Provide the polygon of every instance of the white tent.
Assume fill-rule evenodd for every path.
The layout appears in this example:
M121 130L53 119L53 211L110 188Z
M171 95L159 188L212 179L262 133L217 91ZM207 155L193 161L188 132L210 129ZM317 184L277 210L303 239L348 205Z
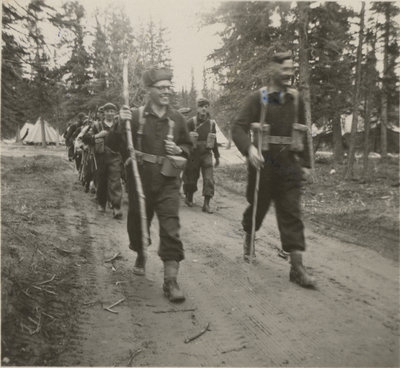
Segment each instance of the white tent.
M42 144L42 126L41 122L42 118L40 116L36 122L34 126L30 128L28 134L23 141L28 144ZM62 139L58 132L45 121L44 122L44 128L45 140L47 144L58 144L62 142Z
M22 141L29 133L29 132L33 130L34 126L35 125L29 122L26 122L20 130L19 136Z
M219 146L224 146L224 147L228 146L228 140L222 132L219 127L218 124L215 124L216 130L216 139Z

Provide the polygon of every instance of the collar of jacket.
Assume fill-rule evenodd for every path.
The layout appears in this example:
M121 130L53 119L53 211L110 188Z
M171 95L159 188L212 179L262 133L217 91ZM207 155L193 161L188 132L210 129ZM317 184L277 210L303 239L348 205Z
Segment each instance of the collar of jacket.
M268 92L268 96L272 96L268 99L271 101L279 101L279 104L283 104L287 101L293 100L294 98L293 94L288 90L281 91L275 90Z
M208 121L209 119L210 121L210 114L208 111L206 114L206 117L203 119L200 118L200 114L198 112L197 115L197 125L201 124Z
M159 119L165 119L172 118L171 113L171 109L169 105L167 105L167 109L165 114L161 117L158 116L153 110L151 106L151 102L149 101L145 106L144 110L143 111L143 116L146 117L150 115L152 115Z

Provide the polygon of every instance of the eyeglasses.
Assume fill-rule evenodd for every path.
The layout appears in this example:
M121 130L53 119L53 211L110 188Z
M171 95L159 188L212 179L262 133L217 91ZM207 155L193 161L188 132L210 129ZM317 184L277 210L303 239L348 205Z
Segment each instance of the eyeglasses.
M168 91L172 90L172 86L152 86L152 88L154 88L161 92L162 91Z

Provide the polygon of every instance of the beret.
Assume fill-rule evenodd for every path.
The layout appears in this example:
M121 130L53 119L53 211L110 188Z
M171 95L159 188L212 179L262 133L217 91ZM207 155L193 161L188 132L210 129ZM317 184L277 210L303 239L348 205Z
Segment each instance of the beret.
M289 52L280 52L273 55L272 56L271 60L273 61L271 62L282 64L284 60L288 60L292 59L292 53L288 51Z
M142 77L144 84L146 87L150 87L159 81L166 80L172 81L172 75L173 77L172 71L166 68L158 68L154 67L149 69L144 72Z
M201 97L202 98L198 98L197 101L197 105L199 106L210 105L210 103L208 99Z
M103 106L102 107L103 111L109 110L110 109L117 110L117 107L113 104L109 102L107 103Z

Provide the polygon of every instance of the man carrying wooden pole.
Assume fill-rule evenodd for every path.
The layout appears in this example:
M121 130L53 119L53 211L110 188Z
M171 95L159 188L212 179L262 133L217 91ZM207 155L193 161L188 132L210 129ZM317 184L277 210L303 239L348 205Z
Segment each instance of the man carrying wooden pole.
M120 111L120 120L131 122L124 125L129 139L133 142L135 149L135 156L126 152L125 157L125 167L129 168L126 173L128 186L129 205L128 216L128 233L130 241L130 248L138 254L133 271L137 275L145 275L147 238L142 233L149 230L153 215L157 214L160 230L160 243L158 253L164 265L164 283L163 288L165 296L172 302L181 302L186 299L177 282L179 264L184 258L183 246L179 234L180 225L179 220L179 201L180 174L190 153L192 145L184 117L169 105L172 86L172 73L167 68L152 68L143 73L143 81L148 91L149 101L146 105L132 111L128 106L123 106ZM134 177L132 162L137 164L139 176ZM145 214L141 203L142 199L145 203ZM140 192L141 184L144 196Z

